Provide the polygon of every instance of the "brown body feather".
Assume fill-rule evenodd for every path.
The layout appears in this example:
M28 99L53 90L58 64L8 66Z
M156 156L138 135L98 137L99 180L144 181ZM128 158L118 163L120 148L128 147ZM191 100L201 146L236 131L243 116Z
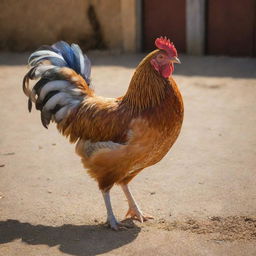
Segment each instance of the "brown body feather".
M58 124L58 128L64 135L69 137L71 142L77 142L76 151L81 158L84 165L88 170L89 174L98 181L100 189L107 190L111 188L114 184L127 183L143 169L158 162L164 157L179 135L183 119L183 104L181 95L175 82L172 78L166 79L153 69L149 60L160 51L158 49L150 54L140 63L135 72L131 81L127 92L122 98L112 99L97 97L88 89L86 84L81 84L81 78L73 76L72 81L79 84L81 90L83 86L87 96L79 107L72 111L63 121Z

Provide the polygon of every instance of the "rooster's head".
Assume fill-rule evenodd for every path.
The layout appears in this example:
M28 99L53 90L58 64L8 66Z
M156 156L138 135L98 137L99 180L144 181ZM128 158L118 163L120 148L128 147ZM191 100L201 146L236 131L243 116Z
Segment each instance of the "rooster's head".
M177 51L174 45L170 40L165 37L160 37L155 40L155 44L158 49L158 51L153 56L150 62L154 69L161 74L164 78L168 78L172 73L174 70L174 63L179 63L180 65L180 61L177 56L178 56Z

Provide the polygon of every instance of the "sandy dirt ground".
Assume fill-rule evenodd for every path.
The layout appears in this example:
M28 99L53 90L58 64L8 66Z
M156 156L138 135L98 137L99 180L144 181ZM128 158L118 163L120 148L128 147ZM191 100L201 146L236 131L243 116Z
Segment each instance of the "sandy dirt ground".
M46 256L73 255L77 256L94 255L160 255L203 256L228 255L233 256L256 255L256 89L256 59L245 58L181 56L182 65L177 66L174 77L177 81L184 98L185 108L185 116L183 128L178 140L166 157L158 164L142 172L131 184L134 195L144 212L154 215L156 219L142 224L130 221L132 229L116 232L110 230L103 224L106 217L105 207L96 183L87 175L74 151L74 146L59 134L53 125L47 130L41 126L39 112L27 113L27 101L21 90L21 81L27 69L25 64L28 54L9 54L1 53L0 58L0 242L0 256ZM94 65L92 75L97 94L110 97L123 95L126 90L135 67L143 55L130 55L112 56L102 53L90 53ZM119 219L123 218L127 210L127 203L119 187L115 187L111 192L114 211Z

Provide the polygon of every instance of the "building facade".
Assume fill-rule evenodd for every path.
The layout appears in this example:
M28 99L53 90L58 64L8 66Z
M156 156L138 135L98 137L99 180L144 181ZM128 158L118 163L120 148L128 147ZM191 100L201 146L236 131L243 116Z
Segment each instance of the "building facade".
M42 44L51 44L58 40L65 40L69 42L75 42L81 45L83 49L108 49L127 52L148 51L154 48L154 39L159 36L167 36L174 42L179 52L195 55L211 54L218 55L247 56L256 56L256 0L135 0L46 0L42 1L26 0L2 0L0 4L0 50L21 51L34 49Z

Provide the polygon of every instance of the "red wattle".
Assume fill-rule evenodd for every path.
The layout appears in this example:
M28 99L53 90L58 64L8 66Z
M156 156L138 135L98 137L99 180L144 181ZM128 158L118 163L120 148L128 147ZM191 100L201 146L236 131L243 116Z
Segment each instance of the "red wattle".
M160 72L162 76L166 78L170 77L174 70L174 66L171 62L170 64L163 66Z

